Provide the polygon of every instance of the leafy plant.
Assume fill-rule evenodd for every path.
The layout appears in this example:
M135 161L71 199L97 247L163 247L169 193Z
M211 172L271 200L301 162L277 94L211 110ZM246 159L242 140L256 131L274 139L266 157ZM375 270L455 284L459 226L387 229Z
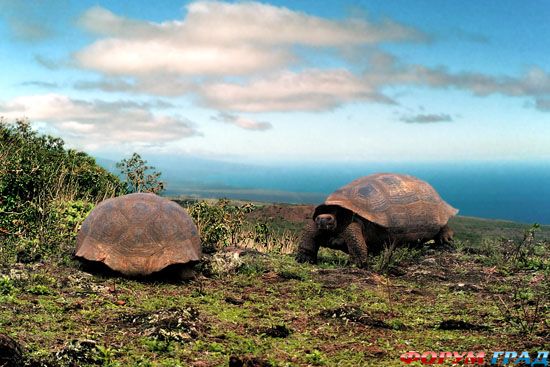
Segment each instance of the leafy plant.
M50 244L50 251L58 249L66 250L65 253L69 253L71 248L73 247L82 224L95 205L90 202L79 200L73 201L69 200L67 201L54 201L50 207L49 211L50 215L49 220L51 231L48 232L47 239L47 243Z
M377 272L387 274L392 272L390 271L397 269L400 264L412 262L418 258L423 250L419 248L404 246L397 246L394 242L388 245L384 245L383 249L379 255L375 256L372 260L373 265L372 266L373 270Z
M535 223L524 231L523 239L484 239L478 248L461 248L461 251L470 254L474 253L480 255L480 261L490 266L495 266L505 273L513 273L522 270L543 270L550 265L550 259L548 255L550 252L550 242L537 239L536 235L540 230L540 226Z
M253 229L254 237L254 242L259 245L266 247L268 246L269 241L272 234L272 230L267 222L259 222L254 225L254 231Z
M33 285L26 289L27 292L36 295L48 295L53 294L53 291L48 287L47 286L38 284L39 285Z
M0 238L3 242L0 261L12 260L17 248L32 248L34 253L40 253L40 247L55 247L55 243L49 243L50 232L59 230L52 223L52 216L56 209L55 203L66 201L76 201L94 203L126 192L124 186L118 178L97 165L94 159L85 153L65 148L63 140L52 136L40 134L32 129L29 120L18 120L11 124L0 118Z
M11 295L15 289L13 282L9 276L3 275L4 276L0 276L0 295Z
M496 294L493 298L495 303L503 320L515 329L524 334L531 334L535 332L540 328L542 330L548 330L548 312L550 309L550 291L548 274L537 276L529 282L525 279L522 279L514 285L510 293L504 296Z
M133 193L144 192L155 193L159 193L163 191L165 186L164 182L159 180L161 173L154 171L155 167L147 165L147 161L142 159L138 153L133 153L131 157L123 160L115 165L119 169L124 178L124 182L126 186L127 191Z
M200 201L190 205L187 209L189 213L195 221L200 233L204 252L214 252L223 247L236 245L247 235L243 231L246 221L246 213L250 212L254 209L254 205L250 203L246 203L241 205L232 205L228 199L220 199L215 203L211 204L205 201Z
M308 363L315 365L326 365L325 358L323 354L323 353L316 349L306 353L305 358Z

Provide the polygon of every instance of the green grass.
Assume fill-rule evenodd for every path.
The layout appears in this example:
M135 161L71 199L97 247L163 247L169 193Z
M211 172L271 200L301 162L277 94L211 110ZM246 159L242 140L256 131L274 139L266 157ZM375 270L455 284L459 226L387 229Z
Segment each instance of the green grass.
M209 278L202 276L190 283L175 284L106 277L84 273L75 262L19 265L0 269L0 286L0 331L17 339L24 346L27 359L61 366L69 364L69 360L81 366L227 366L230 356L237 356L243 360L256 358L273 366L402 366L399 356L406 351L483 350L548 350L547 324L549 306L547 294L535 283L549 270L547 246L533 256L542 261L543 267L532 269L494 260L501 237L522 238L527 225L460 217L452 222L458 241L480 249L479 253L441 252L426 248L413 256L403 256L406 262L398 265L403 275L390 277L351 267L348 263L346 254L322 248L318 265L297 264L291 256L271 253L264 256L245 256L243 266L232 274ZM532 302L537 298L541 303L537 324L528 334L517 325L508 321L498 305L499 297L511 307L533 312ZM479 330L443 330L438 327L444 320L457 320L480 326ZM517 287L528 291L529 300L513 299L511 295ZM544 226L537 236L544 239L549 229Z
M533 223L526 224L509 221L478 218L462 216L458 216L450 219L449 224L455 232L455 238L459 240L475 243L480 241L484 238L496 238L519 239L523 238L523 233ZM550 240L550 225L542 225L537 235L541 239L546 240Z

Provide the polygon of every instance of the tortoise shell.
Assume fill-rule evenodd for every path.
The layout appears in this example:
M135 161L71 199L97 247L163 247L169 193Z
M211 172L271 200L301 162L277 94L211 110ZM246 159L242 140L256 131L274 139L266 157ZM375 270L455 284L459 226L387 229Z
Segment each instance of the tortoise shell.
M77 246L75 256L90 261L102 262L110 268L126 275L147 275L161 270L172 264L184 264L199 261L201 256L201 245L197 228L190 217L181 206L169 200L153 194L145 193L136 193L106 200L97 205L84 221L77 237Z
M401 233L410 237L418 238L429 237L438 232L458 211L444 201L430 184L412 176L399 174L381 173L362 177L357 179L328 196L323 205L317 208L314 217L319 214L325 206L329 205L342 207L367 220L386 228L392 233L397 234Z

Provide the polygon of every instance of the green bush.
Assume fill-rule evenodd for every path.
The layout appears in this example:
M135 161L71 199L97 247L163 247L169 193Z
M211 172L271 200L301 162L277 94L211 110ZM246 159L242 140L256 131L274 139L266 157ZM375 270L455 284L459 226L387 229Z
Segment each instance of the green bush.
M0 118L0 240L2 244L0 255L0 261L13 260L16 252L23 250L23 255L42 255L57 247L56 243L50 242L60 231L64 234L72 233L83 215L90 206L106 198L125 193L125 187L117 177L97 165L94 159L85 153L65 148L63 140L47 135L40 134L33 130L27 120L19 120L11 124ZM58 216L65 217L61 222L57 222ZM66 207L62 202L72 202Z
M246 221L246 214L254 210L254 205L250 203L246 203L241 205L232 205L228 199L220 199L215 203L211 204L205 201L200 201L190 205L186 208L193 218L199 230L204 251L210 253L227 246L236 246L248 234L243 231Z
M50 213L49 221L51 230L48 233L47 242L55 245L56 248L69 246L73 247L79 230L83 222L94 207L94 204L90 202L80 200L72 201L56 201L51 204L49 213Z
M530 271L544 270L548 268L550 264L550 242L546 240L540 240L536 236L540 229L539 224L534 224L524 230L523 239L485 238L481 240L478 244L466 244L459 242L457 247L460 251L468 256L475 256L477 260L487 266L495 266L501 271L505 273L515 273L519 271L532 270Z
M158 194L164 190L165 184L164 182L160 180L161 173L154 171L155 167L147 165L147 161L143 160L139 154L133 153L131 157L123 160L116 164L117 169L119 169L123 177L127 192L135 193L142 192L156 193Z

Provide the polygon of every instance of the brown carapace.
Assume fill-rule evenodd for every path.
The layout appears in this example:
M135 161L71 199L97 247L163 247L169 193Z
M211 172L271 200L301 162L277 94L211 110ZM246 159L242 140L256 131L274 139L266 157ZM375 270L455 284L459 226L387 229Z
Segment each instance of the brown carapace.
M94 208L84 222L77 238L76 257L92 262L103 263L113 270L128 276L143 276L153 274L169 267L181 267L180 277L187 277L188 268L201 259L201 244L197 228L191 218L181 206L169 200L153 194L145 193L135 193L103 201Z
M415 177L400 174L382 173L362 177L335 191L324 202L316 208L313 217L315 223L309 224L305 231L297 253L297 260L315 262L319 246L334 247L350 253L353 261L362 266L366 264L367 248L380 249L384 243L426 242L432 239L440 243L449 242L452 238L452 232L447 226L448 220L459 212L444 201L431 185Z

